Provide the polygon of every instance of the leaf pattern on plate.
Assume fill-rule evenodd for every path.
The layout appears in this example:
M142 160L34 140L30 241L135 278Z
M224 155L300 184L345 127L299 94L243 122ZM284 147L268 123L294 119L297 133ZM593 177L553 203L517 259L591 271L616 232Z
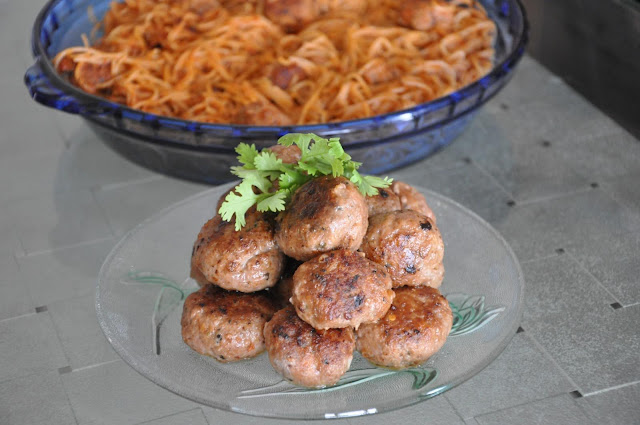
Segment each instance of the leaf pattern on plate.
M465 335L475 331L488 323L500 314L506 308L501 306L486 308L485 303L485 297L481 295L471 296L460 293L452 293L445 296L449 302L453 315L453 324L449 336L454 336Z
M153 349L156 355L161 355L160 337L159 339L161 326L166 318L189 294L195 290L185 288L166 276L162 273L148 272L137 272L131 271L120 282L124 284L131 284L148 285L155 288L160 288L151 317L151 321L153 336ZM189 281L189 279L185 279L185 283Z

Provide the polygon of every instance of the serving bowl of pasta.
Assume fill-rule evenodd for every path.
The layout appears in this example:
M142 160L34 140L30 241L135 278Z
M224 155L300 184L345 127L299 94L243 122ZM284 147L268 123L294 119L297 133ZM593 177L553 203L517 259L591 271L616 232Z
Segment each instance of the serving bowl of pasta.
M36 19L31 39L35 63L25 73L25 82L33 98L43 105L80 116L103 141L125 157L152 170L187 179L215 183L232 180L228 167L236 163L235 147L241 142L255 144L258 149L269 146L274 139L291 132L314 133L326 138L339 136L345 149L370 174L382 173L424 158L456 139L480 108L508 82L526 46L528 26L520 0L187 0L128 0L120 3L107 0L49 0Z

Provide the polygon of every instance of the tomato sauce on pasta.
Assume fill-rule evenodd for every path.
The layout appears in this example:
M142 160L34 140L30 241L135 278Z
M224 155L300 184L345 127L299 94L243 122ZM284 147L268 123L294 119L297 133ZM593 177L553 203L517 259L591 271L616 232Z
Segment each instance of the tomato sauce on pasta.
M444 96L482 77L493 67L496 26L476 0L126 0L113 3L99 25L104 35L92 45L85 36L84 46L67 48L53 59L57 70L84 91L149 113L211 123L259 125L295 125L352 120L401 110Z

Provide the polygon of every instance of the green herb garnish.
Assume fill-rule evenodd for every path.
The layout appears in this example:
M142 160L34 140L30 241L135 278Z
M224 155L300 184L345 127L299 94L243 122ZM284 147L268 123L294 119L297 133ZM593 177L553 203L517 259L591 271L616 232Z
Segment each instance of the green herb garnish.
M301 157L297 164L285 164L267 149L259 153L255 146L241 143L236 147L237 157L242 166L231 167L231 173L241 178L242 182L231 192L226 197L219 211L222 219L230 222L235 214L235 230L240 230L245 224L245 214L250 207L257 204L257 210L263 212L270 211L274 212L283 211L295 191L304 184L315 177L330 175L336 177L343 176L351 181L365 197L378 194L378 188L388 187L392 183L392 179L359 174L357 170L362 163L352 161L341 145L338 138L325 139L313 134L290 133L280 138L277 143L286 146L297 145L301 151ZM277 190L271 191L276 181L278 182Z

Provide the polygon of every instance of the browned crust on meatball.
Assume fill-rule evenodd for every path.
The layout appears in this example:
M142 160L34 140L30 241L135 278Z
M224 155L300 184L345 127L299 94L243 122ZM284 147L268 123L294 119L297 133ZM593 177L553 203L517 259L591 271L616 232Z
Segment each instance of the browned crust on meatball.
M271 300L263 293L246 294L225 291L210 283L187 297L184 304L181 321L183 341L196 352L212 357L221 362L229 362L253 357L265 350L263 330L266 322L271 319L276 310Z
M294 307L290 306L277 312L264 328L264 334L266 346L270 361L275 370L297 385L316 388L334 385L349 368L351 363L355 346L355 338L352 328L316 330L297 316Z
M418 190L406 183L399 181L394 181L390 188L399 197L401 204L403 210L413 210L429 217L436 224L436 217L432 210L427 203L426 198Z
M206 278L198 268L194 260L195 257L192 256L190 264L190 277L194 280L202 287L211 283ZM194 248L195 250L195 245Z
M374 324L363 324L357 331L357 348L364 357L373 363L382 366L393 368L405 368L415 366L424 362L443 346L451 329L453 318L451 309L447 300L437 289L429 287L403 287L395 290L396 296L392 306L384 317L378 322Z
M296 191L287 209L278 215L278 229L276 233L276 241L285 254L299 260L305 261L321 253L340 248L354 250L358 249L366 232L368 215L368 210L366 202L354 184L343 177L324 176L313 179L305 184Z
M229 222L223 221L219 215L214 217L205 224L199 233L194 245L192 257L192 264L206 280L228 290L235 290L243 292L254 292L274 285L280 277L283 268L284 256L275 243L273 222L264 214L255 211L246 214L246 225L239 231L235 231L234 224Z
M293 293L291 301L301 319L318 329L353 327L357 328L361 323L374 322L384 315L390 306L394 296L391 279L380 265L366 259L359 253L347 250L336 250L321 255L301 265L296 271L293 278Z
M436 288L441 285L444 274L443 264L444 248L442 237L435 223L429 218L413 210L406 210L375 215L369 221L369 227L360 249L365 254L367 258L383 266L389 274L395 287L408 285L413 286L427 285Z
M369 217L379 214L389 212L401 210L402 206L399 197L394 192L389 189L379 189L377 195L364 197L368 207L368 213Z

